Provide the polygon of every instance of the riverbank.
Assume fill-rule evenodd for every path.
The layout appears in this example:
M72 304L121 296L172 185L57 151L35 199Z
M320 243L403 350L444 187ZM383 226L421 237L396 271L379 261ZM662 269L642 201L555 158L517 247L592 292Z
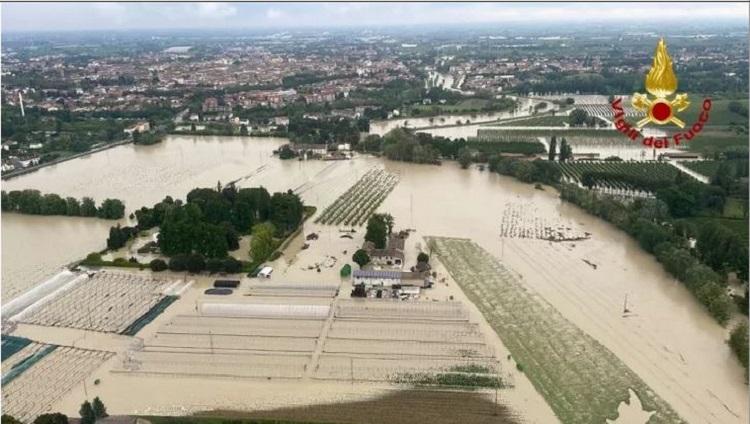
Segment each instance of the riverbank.
M9 180L16 177L34 172L38 170L46 167L89 155L116 147L128 144L133 143L133 139L126 139L95 148L87 151L60 158L41 164L29 167L2 175L2 180Z

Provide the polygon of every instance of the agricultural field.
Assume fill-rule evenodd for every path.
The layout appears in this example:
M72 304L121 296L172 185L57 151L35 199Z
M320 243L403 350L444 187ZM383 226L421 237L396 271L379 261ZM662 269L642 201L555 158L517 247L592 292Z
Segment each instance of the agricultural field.
M311 359L313 350L323 328L324 319L304 318L288 315L284 317L271 316L265 317L249 317L226 314L200 315L178 315L159 328L154 336L145 341L144 345L128 352L118 372L154 375L248 378L302 378ZM223 359L217 361L217 354Z
M653 191L653 188L666 183L674 181L680 171L675 167L663 162L607 161L577 161L573 162L555 162L566 180L586 185L590 183L593 187L623 190L640 190Z
M159 328L154 335L125 353L113 372L149 376L194 376L224 378L279 379L299 380L308 377L323 381L337 380L462 388L500 387L501 380L493 350L487 343L477 323L471 322L467 311L460 302L421 302L341 300L332 297L313 299L305 288L280 287L277 294L268 284L263 295L252 296L252 300L203 300L196 311L176 316Z
M502 130L494 131L490 134L482 134L486 129L479 128L477 137L469 137L468 141L474 144L489 143L493 144L508 143L538 143L538 137L534 135L530 135L523 133L519 134L520 130ZM524 133L527 130L523 130Z
M495 141L499 137L512 136L514 141L524 141L535 140L539 137L550 137L555 134L558 138L565 137L569 140L579 137L592 137L596 139L623 139L620 133L614 130L604 129L595 129L577 128L552 130L542 129L506 129L490 127L482 127L477 130L477 134L476 141Z
M580 135L567 136L565 132L557 134L558 144L564 136L568 143L573 147L575 152L577 148L582 148L587 147L592 148L596 147L615 148L620 148L624 147L633 148L640 150L644 150L642 146L633 142L629 139L618 134L614 134L608 131L599 132L602 134Z
M718 130L708 127L697 136L685 144L688 150L701 153L706 156L711 157L715 154L727 151L744 151L747 155L748 143L748 137L747 133L743 134L739 134L729 130Z
M710 178L714 177L722 161L708 160L703 161L682 161L679 163L700 174Z
M572 109L580 109L586 111L590 116L594 116L612 119L614 115L613 107L608 103L606 104L574 104ZM626 117L642 117L643 113L634 108L630 104L630 100L623 99L623 109Z
M516 363L546 400L562 423L601 423L616 419L619 404L630 400L630 389L638 396L645 410L654 411L649 423L682 423L681 418L632 371L610 351L561 315L555 308L524 284L495 258L475 243L467 239L429 237L426 241L434 250L452 277L479 309L507 347Z
M499 122L492 126L530 127L540 126L547 127L561 127L568 122L568 117L564 115L558 115L554 116L550 115L545 115L543 116L534 116L527 118L522 118L509 120L509 122Z
M147 417L152 424L289 424L358 423L381 424L413 424L417 422L436 424L455 424L460 416L461 424L519 424L525 421L502 403L497 404L484 393L476 391L432 390L414 389L413 390L393 391L385 395L358 401L328 403L250 412L228 411L218 411L202 412L190 416L170 417Z
M440 104L432 105L428 105L418 104L411 107L412 115L417 116L421 113L430 113L435 110L439 110L440 113L462 113L479 112L490 103L487 99L471 98L469 99L462 100L453 105L444 105Z
M325 380L380 381L421 386L480 387L500 387L506 384L499 374L499 369L492 350L486 342L477 324L469 321L468 314L460 302L348 301L342 300L336 304L333 322L326 336L319 361L315 368L315 378Z
M322 212L315 222L327 225L343 225L359 226L364 224L393 189L398 182L398 176L390 173L381 168L372 168Z
M748 157L737 159L709 160L691 161L681 161L680 164L694 171L711 179L715 177L720 167L724 166L727 174L735 178L747 177L748 173Z
M16 365L11 371L25 369L8 382L4 372L3 379L3 413L9 414L24 422L31 422L40 414L52 412L52 405L114 354L109 352L87 350L60 346L36 344L30 351L25 349L14 354L9 360L14 360L17 355L19 360L14 361Z
M107 332L124 333L134 323L147 314L165 298L167 290L180 283L171 280L153 279L125 273L109 272L99 272L57 293L55 297L33 310L24 311L18 321L32 324L56 327L65 327Z
M729 126L735 124L742 124L747 125L749 119L748 114L742 115L734 111L730 110L730 104L734 102L744 106L746 112L748 107L748 101L746 97L740 99L713 99L708 121L707 126ZM687 123L691 123L696 121L702 109L702 105L704 98L709 97L699 94L689 94L691 103L687 110L679 113L681 118Z
M537 212L536 208L532 202L514 202L506 204L501 218L500 227L500 236L507 238L528 238L552 241L574 241L583 240L589 238L591 234L579 230L577 225L573 223L566 223L554 218L546 217L542 214Z

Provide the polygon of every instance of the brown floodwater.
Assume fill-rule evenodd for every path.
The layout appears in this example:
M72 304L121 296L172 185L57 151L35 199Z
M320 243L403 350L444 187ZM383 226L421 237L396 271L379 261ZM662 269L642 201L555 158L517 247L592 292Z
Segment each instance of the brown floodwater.
M406 245L412 249L426 235L470 238L500 259L571 321L615 353L688 422L736 423L748 421L747 388L743 378L744 372L726 344L727 331L714 322L689 292L623 232L561 200L553 189L538 190L509 178L476 169L464 170L452 163L436 166L393 162L366 156L349 161L280 161L270 155L284 139L195 137L178 136L154 146L123 146L41 170L3 183L3 190L33 188L65 195L122 198L130 210L154 203L168 194L183 198L190 188L238 180L238 186L263 185L272 191L294 189L307 203L324 208L374 165L399 175L400 181L379 209L394 214L398 227L417 229ZM3 214L3 302L51 276L71 260L103 247L110 221L56 217L31 217ZM562 226L591 233L590 240L556 243L530 238L500 238L499 233L504 214L511 217L510 225L527 226ZM631 313L624 317L622 311L626 295ZM322 237L339 237L333 233Z

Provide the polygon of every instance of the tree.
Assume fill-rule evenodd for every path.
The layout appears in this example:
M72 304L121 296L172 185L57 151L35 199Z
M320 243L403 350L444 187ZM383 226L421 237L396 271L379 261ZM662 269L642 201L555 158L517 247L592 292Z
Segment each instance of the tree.
M238 260L230 256L225 259L223 263L223 267L224 271L231 274L240 272L242 268L242 263Z
M203 256L197 253L192 253L194 254L189 255L187 259L186 267L189 272L193 274L198 273L202 271L206 268L206 264L205 260Z
M182 254L178 254L170 258L169 263L169 268L171 271L175 271L179 272L187 270L187 265L188 259L187 255Z
M207 260L206 259L205 269L211 273L211 274L219 272L223 269L224 262L220 259L215 258L211 258Z
M284 234L297 228L302 220L304 211L303 204L299 197L290 190L286 193L274 193L271 199L271 222L280 235Z
M424 252L420 252L417 257L417 262L420 263L428 263L429 261L429 256L428 254Z
M89 197L83 197L80 208L81 216L90 217L97 215L97 209L95 203L93 199Z
M274 236L275 228L271 223L264 223L260 224L256 224L253 228L250 244L251 249L250 254L254 261L258 263L265 261L271 254L275 248Z
M370 258L366 251L362 249L358 249L354 254L351 259L361 267L359 268L361 268L370 262Z
M92 407L94 414L97 419L107 417L108 415L106 411L106 409L103 403L99 397L95 397L92 403Z
M572 158L572 149L564 137L563 137L561 142L559 154L559 160L560 162L564 162L569 159Z
M577 127L583 125L585 125L589 118L589 113L582 109L573 109L570 113L569 117L568 122L572 126Z
M75 198L71 197L67 197L65 201L66 201L66 215L71 216L81 216L81 206L79 201Z
M384 214L379 214L382 218L385 223L388 230L388 231L389 236L392 232L395 224L395 220L391 214L386 213Z
M167 264L164 260L160 259L153 259L149 264L150 269L154 272L159 272L164 271L169 268Z
M556 154L557 143L556 136L553 135L550 142L548 154L548 160L550 161L554 161Z
M68 417L61 413L49 413L40 415L34 420L34 424L68 424ZM3 424L6 422L3 417Z
M108 198L103 201L97 212L97 216L101 218L108 219L121 219L124 215L125 207L122 201L118 199L110 199Z
M96 420L96 417L93 410L91 403L87 400L80 406L79 413L81 417L81 424L94 424Z
M10 415L6 414L2 414L2 416L0 416L0 424L23 424L21 421Z
M749 355L748 324L745 320L739 324L732 330L729 341L729 345L737 357L745 368L748 368Z
M137 234L137 229L133 227L127 227L129 226L121 227L118 223L118 225L110 228L109 236L107 240L107 248L111 250L119 249L124 246L130 238Z
M464 147L465 148L460 149L458 153L458 161L460 164L462 169L467 169L472 162L473 160L473 156L471 152L468 148Z
M297 155L293 149L288 145L284 145L280 148L279 153L279 158L283 160L291 159L296 157Z
M366 229L365 240L373 243L377 249L381 249L385 248L388 228L383 214L375 214L369 218Z
M240 135L243 136L247 136L248 134L248 130L247 125L243 124L242 124L240 128Z

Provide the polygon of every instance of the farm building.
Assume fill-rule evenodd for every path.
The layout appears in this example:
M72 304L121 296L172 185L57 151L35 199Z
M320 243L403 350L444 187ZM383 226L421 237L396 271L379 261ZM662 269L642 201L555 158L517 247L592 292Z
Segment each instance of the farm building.
M367 253L374 265L383 266L394 266L399 268L402 267L404 260L404 250L405 240L409 233L403 231L396 234L391 234L388 238L387 246L383 249L376 249L373 243L368 241L364 243L363 248Z
M353 273L353 285L363 285L366 287L378 286L383 287L392 287L390 286L401 284L401 277L402 273L398 271L367 270L355 270Z

